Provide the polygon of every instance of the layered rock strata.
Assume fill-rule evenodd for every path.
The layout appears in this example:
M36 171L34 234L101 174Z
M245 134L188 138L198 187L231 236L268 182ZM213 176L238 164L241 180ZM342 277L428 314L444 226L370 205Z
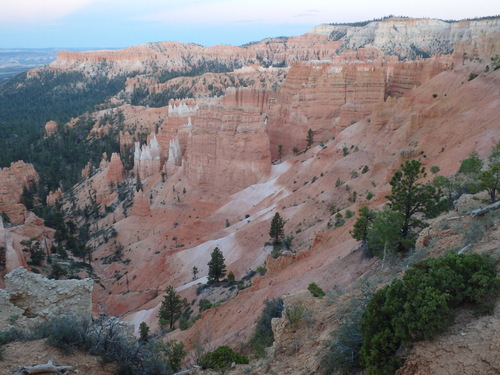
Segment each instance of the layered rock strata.
M23 268L17 268L5 276L5 289L0 289L0 326L5 327L14 322L18 326L27 328L57 316L70 315L89 317L91 312L93 283L92 279L76 280L50 280L38 274L32 273Z

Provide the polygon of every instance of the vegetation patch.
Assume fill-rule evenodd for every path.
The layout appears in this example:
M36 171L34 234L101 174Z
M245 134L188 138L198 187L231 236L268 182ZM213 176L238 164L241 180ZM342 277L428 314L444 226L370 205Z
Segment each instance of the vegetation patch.
M215 350L206 354L199 363L204 370L208 368L218 370L223 370L229 368L233 363L240 364L248 364L249 362L248 357L244 355L235 352L228 346L221 346Z
M454 309L465 304L472 305L480 312L488 312L488 301L500 291L500 281L496 276L493 263L490 258L476 254L465 255L449 254L444 257L436 259L428 259L417 264L407 271L402 280L395 280L389 285L374 294L361 318L360 327L363 343L360 350L361 360L369 374L392 374L403 364L403 359L397 355L401 347L408 347L415 341L432 339L438 334L444 332L453 320Z
M256 356L260 358L265 356L265 348L271 346L274 340L274 334L271 325L272 318L281 318L284 307L282 298L275 298L271 300L267 300L264 302L265 306L261 315L257 321L257 324L255 332L250 342Z

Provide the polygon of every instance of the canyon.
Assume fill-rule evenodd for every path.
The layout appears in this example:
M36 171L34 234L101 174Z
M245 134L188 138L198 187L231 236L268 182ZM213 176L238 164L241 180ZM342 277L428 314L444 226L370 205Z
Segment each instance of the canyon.
M296 359L291 359L293 342L299 338L275 321L276 342L272 350L276 365L259 362L251 373L265 373L270 367L287 372L295 365L304 373L318 372L321 345L340 322L327 315L332 307L303 291L313 281L325 290L354 288L365 276L375 274L381 265L376 259L363 257L359 246L350 234L359 207L382 208L390 189L389 180L406 160L418 159L427 170L437 165L441 176L456 174L462 160L475 150L483 160L499 140L498 111L500 107L500 18L454 22L425 19L389 18L359 26L321 25L302 36L266 39L243 46L203 46L170 42L153 43L114 51L59 52L56 62L29 72L28 77L48 72L78 72L90 77L129 75L122 90L89 115L94 122L87 139L97 139L116 131L119 149L103 155L100 164L88 164L71 192L56 190L47 195L47 205L60 205L65 213L95 211L95 216L74 215L76 227L89 226L91 252L89 259L95 279L92 291L92 313L115 315L137 327L144 321L157 333L160 329L157 316L164 290L171 284L200 316L187 330L174 330L165 337L182 341L190 351L202 340L209 349L225 344L244 351L266 300L286 295L285 301L302 300L309 307L317 328L305 328L308 341ZM0 170L0 210L11 220L0 228L0 246L6 249L1 285L8 285L8 272L30 267L20 241L35 238L45 243L47 253L55 242L54 232L22 204L23 189L40 183L34 166L19 161ZM225 287L204 290L210 254L216 246L223 252L227 268L240 282L232 294ZM273 259L268 227L276 211L285 219L284 233L292 238L292 252ZM423 362L429 369L437 366L422 359L430 349L421 345L402 373L417 373ZM155 96L173 92L185 92L185 97L169 99L165 105L152 105ZM446 237L448 246L453 241L436 229L425 233L427 243ZM44 124L45 137L57 137L60 127L54 122ZM199 312L198 302L208 297L219 306ZM113 123L100 120L123 115L119 130ZM344 225L335 225L337 211L346 219ZM263 276L254 272L259 266L268 270ZM176 75L164 82L161 72ZM137 92L143 93L138 103L132 103ZM77 118L62 126L76 126ZM309 129L313 135L312 143L307 138ZM81 270L80 277L91 276Z

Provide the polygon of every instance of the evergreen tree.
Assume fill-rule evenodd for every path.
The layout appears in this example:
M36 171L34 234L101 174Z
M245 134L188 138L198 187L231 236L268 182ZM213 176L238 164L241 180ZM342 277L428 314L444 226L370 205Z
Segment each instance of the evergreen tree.
M373 226L373 222L375 218L375 211L371 210L366 206L362 206L359 211L359 215L350 233L355 240L362 241L363 246L366 244L368 236L368 230Z
M274 244L279 244L280 240L284 235L284 223L285 223L282 217L276 212L271 222L271 225L269 233L270 237L274 239Z
M25 246L22 250L25 252L29 252L30 254L30 260L33 265L41 265L41 263L45 260L46 256L45 252L44 251L41 246L40 242L35 239L37 238L32 238L29 240L24 240L20 241L21 245Z
M492 152L488 158L488 169L480 172L478 178L481 188L486 190L490 197L491 203L494 203L496 200L496 193L500 187L500 142L498 142Z
M149 331L150 329L146 322L141 322L139 326L140 336L139 341L142 342L147 342L149 339Z
M480 159L478 154L476 151L472 151L469 155L469 158L462 160L461 163L460 167L458 172L468 175L478 176L477 175L481 170L483 165L483 161Z
M224 256L217 246L211 254L211 259L208 265L209 269L208 276L208 282L210 283L219 282L221 278L223 278L226 274L226 268Z
M163 320L169 323L169 328L172 329L175 321L181 312L183 306L183 302L173 286L169 286L166 290L166 293L160 307L158 316L160 320L164 319Z
M143 185L140 178L139 173L136 178L136 191L139 192L141 190L143 190Z
M307 147L308 149L312 147L314 138L314 133L312 129L310 127L307 133L307 140L306 138L307 143Z
M397 247L399 252L403 252L409 250L412 245L408 241L413 235L412 231L416 229L420 229L426 226L424 222L415 216L422 215L425 217L432 217L438 214L442 209L445 202L441 202L441 191L430 183L423 184L418 180L426 177L425 167L422 167L420 162L416 160L410 160L401 166L401 171L396 171L390 182L392 188L391 195L385 197L389 200L388 206L393 211L399 212L403 218L400 240Z

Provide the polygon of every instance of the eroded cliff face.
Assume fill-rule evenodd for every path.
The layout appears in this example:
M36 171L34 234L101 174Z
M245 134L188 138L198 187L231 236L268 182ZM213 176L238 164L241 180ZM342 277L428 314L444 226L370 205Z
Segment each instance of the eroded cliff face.
M271 158L269 144L269 138L265 130L265 125L263 116L258 108L248 107L239 107L214 106L210 107L201 107L196 117L192 119L193 124L188 137L186 159L184 170L190 184L196 187L202 193L210 193L222 196L236 192L259 181L259 179L270 172Z
M301 151L307 147L307 129L313 129L315 142L323 142L336 136L340 131L371 114L374 106L383 104L388 98L398 98L451 66L451 61L447 58L437 58L424 61L400 62L393 58L381 55L379 50L358 50L355 62L342 60L342 55L337 60L316 62L298 63L291 67L287 79L281 89L269 101L269 129L273 159L278 158L278 148L281 144L283 154L289 154L292 150Z
M26 208L21 202L21 197L23 192L23 188L28 188L38 183L39 176L32 165L19 161L11 164L10 168L4 168L0 170L0 211L5 213L8 217L11 223L15 225L23 223L28 216L28 212Z

